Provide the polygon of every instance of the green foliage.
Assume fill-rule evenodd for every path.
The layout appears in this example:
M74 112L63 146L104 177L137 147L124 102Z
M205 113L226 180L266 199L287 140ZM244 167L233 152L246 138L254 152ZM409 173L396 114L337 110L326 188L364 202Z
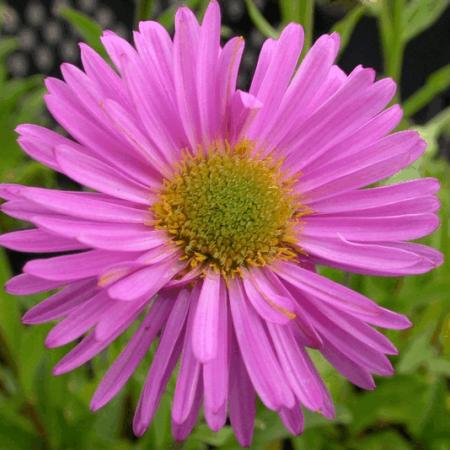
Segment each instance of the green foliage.
M86 15L66 6L59 11L60 16L64 18L78 33L82 39L100 54L106 58L106 52L101 44L100 39L103 31L100 25Z
M377 390L364 392L351 386L314 351L312 356L333 396L337 409L337 420L329 421L316 414L305 412L305 433L300 437L291 437L276 415L259 405L252 449L279 450L288 439L293 450L450 450L448 383L450 376L450 265L446 264L429 274L399 279L388 279L346 274L332 269L322 269L324 274L373 298L382 305L408 315L415 325L408 331L386 333L399 349L399 355L391 358L397 374L389 379L376 377ZM39 296L23 298L12 297L0 289L0 450L168 450L174 445L170 433L170 395L175 387L173 380L147 433L139 440L133 440L130 427L133 412L151 360L150 353L127 386L111 403L95 414L89 412L89 402L97 384L130 335L130 331L90 364L60 377L52 377L51 369L67 350L46 350L43 343L50 326L26 327L19 322L23 311L40 300ZM0 181L47 186L55 185L54 173L39 164L29 160L16 144L15 126L21 122L43 123L42 78L9 79L6 72L5 60L16 47L15 39L2 39L0 43L0 137L1 143ZM366 0L347 2L352 5L344 17L331 28L340 33L344 52L356 25L364 14L374 15L380 26L380 40L384 55L385 73L400 82L403 52L408 42L434 23L450 3L446 0ZM417 126L413 121L413 115L449 86L449 67L445 66L430 76L424 85L405 102L405 117L402 128L415 127L429 144L424 157L409 169L392 178L389 182L420 176L434 176L441 181L441 228L424 242L442 250L448 260L450 256L450 167L446 161L438 158L439 140L450 133L450 107L441 111L427 123ZM305 25L306 47L313 30L313 1L279 0L282 24L271 24L252 0L245 0L249 15L256 28L266 36L277 37L282 25L294 20ZM230 426L214 434L201 420L183 446L185 450L201 450L211 448L234 450L239 448ZM65 7L60 13L93 48L105 54L99 42L100 26L77 11ZM0 285L4 284L12 272L6 252L0 249ZM140 19L151 18L152 1L142 0L135 16ZM172 29L175 6L156 18L168 29ZM202 14L207 2L200 0L183 2ZM1 215L0 228L2 232L18 225Z

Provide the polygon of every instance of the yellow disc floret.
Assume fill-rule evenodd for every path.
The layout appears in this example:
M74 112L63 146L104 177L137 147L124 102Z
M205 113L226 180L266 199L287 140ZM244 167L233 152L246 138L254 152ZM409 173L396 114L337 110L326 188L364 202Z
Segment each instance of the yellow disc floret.
M246 140L232 148L227 144L213 146L206 152L201 150L194 156L186 154L173 176L165 180L157 201L152 207L156 222L156 228L166 230L183 250L184 256L193 267L202 263L226 275L238 274L243 267L262 266L277 258L285 259L294 257L299 249L295 247L295 238L293 229L302 213L298 201L291 191L292 180L285 179L278 163L271 158L262 158L254 154L252 144Z

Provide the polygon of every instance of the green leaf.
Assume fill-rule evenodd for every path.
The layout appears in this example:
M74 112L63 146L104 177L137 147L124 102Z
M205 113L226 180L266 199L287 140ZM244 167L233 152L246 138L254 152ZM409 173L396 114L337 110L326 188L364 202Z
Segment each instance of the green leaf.
M407 5L404 12L403 23L403 33L402 37L405 42L410 40L432 25L441 15L450 4L449 0L412 0Z
M355 447L351 448L358 448L366 450L412 450L412 448L404 438L400 434L395 431L388 430L376 433L372 433L368 436L364 437L358 437L355 441Z
M265 18L259 10L252 0L245 0L246 5L249 16L255 26L264 36L269 37L276 39L278 38L279 34Z
M415 338L410 340L409 344L406 350L403 351L400 361L397 367L398 373L413 373L423 364L434 356L432 347L430 341L433 331L433 327L430 327L426 330L418 334Z
M107 55L100 41L100 38L102 34L102 29L100 25L86 15L68 7L66 7L61 9L59 13L64 19L68 21L84 40L88 44L101 55L107 59Z
M28 422L16 412L11 410L11 402L6 402L4 398L0 398L0 448L7 450L23 450L28 449L43 450L45 449L44 442L34 433L32 428Z
M346 47L350 39L352 33L355 27L359 21L364 15L367 9L365 5L359 5L350 10L345 16L344 18L339 21L333 26L332 31L338 32L341 38L340 45L340 53L342 53Z
M0 61L3 62L3 61L9 54L15 50L18 46L17 40L14 38L2 38L0 41Z
M8 260L5 251L0 247L0 285L2 289L0 289L0 342L2 346L0 350L0 354L7 352L11 358L10 352L19 341L20 314L17 299L3 291L3 288L6 282L12 275Z
M417 91L406 100L403 104L404 117L409 117L424 107L436 96L447 89L450 85L450 64L439 69L429 76L425 84Z

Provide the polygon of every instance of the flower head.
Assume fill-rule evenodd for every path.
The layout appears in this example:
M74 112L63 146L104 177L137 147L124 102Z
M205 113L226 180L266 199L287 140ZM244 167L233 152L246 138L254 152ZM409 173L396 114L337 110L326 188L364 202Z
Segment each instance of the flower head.
M360 388L374 389L373 375L392 375L392 367L386 355L397 353L392 344L371 326L400 329L410 326L409 319L381 307L364 296L317 274L316 265L325 265L351 272L390 276L425 273L441 263L441 253L412 241L428 234L437 227L436 179L419 179L392 185L365 187L389 177L417 159L426 147L416 131L391 132L400 121L401 111L397 104L386 109L396 89L391 79L375 80L374 70L358 67L347 75L333 63L340 43L337 34L320 36L297 69L304 36L300 25L288 25L278 39L265 41L248 93L235 88L244 39L235 37L221 47L219 6L212 0L200 26L190 9L180 7L176 16L174 40L156 22L142 22L134 36L135 47L109 31L101 38L116 71L88 46L80 45L84 71L65 63L62 67L63 80L47 79L47 107L71 138L35 125L19 126L19 143L30 156L91 189L83 192L60 191L2 184L3 212L36 225L34 229L1 235L2 246L28 252L66 254L27 262L23 273L11 279L6 288L15 295L58 290L24 315L25 324L60 320L45 340L53 348L84 337L53 369L57 375L70 371L97 355L138 319L141 325L104 377L91 401L94 411L107 403L123 387L157 338L158 343L134 418L134 432L141 436L151 422L175 365L179 364L172 408L173 435L182 440L191 432L202 405L208 426L218 431L229 418L240 444L248 446L252 438L256 396L279 416L288 429L297 434L303 430L302 407L332 418L334 414L332 399L309 357L308 347L321 353L342 374Z

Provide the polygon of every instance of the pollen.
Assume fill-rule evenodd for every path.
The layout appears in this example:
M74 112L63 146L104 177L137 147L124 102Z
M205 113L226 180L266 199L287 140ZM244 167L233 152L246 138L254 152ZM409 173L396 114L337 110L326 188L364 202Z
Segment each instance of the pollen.
M196 155L186 153L176 168L174 175L164 181L157 200L152 207L156 228L166 230L176 244L183 249L183 258L189 260L191 267L204 266L228 276L233 276L252 266L263 266L277 259L293 259L301 250L296 245L295 231L301 218L306 212L292 190L293 179L286 177L281 169L282 161L275 161L270 157L261 158L254 150L254 143L243 141L232 147L227 143L213 145L206 151L200 148Z

